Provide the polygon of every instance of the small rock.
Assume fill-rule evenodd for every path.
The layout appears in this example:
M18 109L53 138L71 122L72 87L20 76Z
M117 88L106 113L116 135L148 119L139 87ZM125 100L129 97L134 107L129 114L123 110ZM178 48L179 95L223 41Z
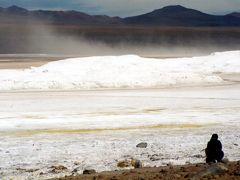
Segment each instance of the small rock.
M136 147L141 148L146 148L148 144L146 142L142 142L138 144L137 143Z
M135 168L142 168L143 167L143 163L139 160L134 160L134 158L131 162L131 165Z
M45 173L41 172L40 171L39 175L43 175Z
M217 175L224 174L227 170L228 172L228 168L226 167L222 164L214 164L212 165L211 165L205 169L199 172L195 175L194 175L192 179L200 179L207 176L207 177Z
M61 165L57 166L51 166L50 168L58 170L66 170L67 168L65 166Z
M155 154L147 156L151 158L149 159L152 161L159 161L161 159L158 154Z
M181 167L180 170L183 172L187 172L185 167Z
M78 162L74 162L74 166L75 164L76 166L81 164Z
M227 164L229 163L229 160L227 158L223 158L225 159L222 159L222 163Z
M65 166L61 165L57 166L53 166L49 167L52 168L51 172L54 173L58 173L62 171L67 170L67 168Z
M31 173L39 170L40 169L26 169L26 172Z
M85 169L83 172L83 174L93 174L97 172L93 169Z
M160 159L159 158L155 158L151 157L150 160L153 161L159 161Z
M166 173L168 171L166 169L162 169L161 168L160 173Z
M190 178L194 175L191 173L189 173L185 175L184 178Z
M16 168L17 171L26 171L26 169L20 168Z
M117 164L117 166L121 168L130 167L132 165L131 162L132 161L124 160L123 161L119 161Z
M221 174L227 172L228 170L228 169L225 165L221 164L217 164L216 169L217 173Z
M204 156L200 154L196 154L198 155L194 155L193 157L198 158L204 158Z
M78 172L78 168L76 168L71 172L73 173L77 173Z
M195 167L200 167L201 165L200 164L196 164Z

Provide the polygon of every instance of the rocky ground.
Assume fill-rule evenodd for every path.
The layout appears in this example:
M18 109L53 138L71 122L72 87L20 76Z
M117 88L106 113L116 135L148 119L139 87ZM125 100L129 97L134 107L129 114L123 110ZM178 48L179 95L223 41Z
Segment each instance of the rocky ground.
M96 173L94 170L85 170L82 175L75 175L69 176L58 179L61 180L120 180L124 179L129 180L145 180L164 179L168 180L177 179L181 180L184 179L190 179L195 180L199 179L206 180L212 179L227 180L240 180L240 161L235 161L237 162L232 162L212 164L207 164L203 163L197 164L190 164L179 166L174 166L170 165L161 167L149 167L137 168L129 170L116 171Z

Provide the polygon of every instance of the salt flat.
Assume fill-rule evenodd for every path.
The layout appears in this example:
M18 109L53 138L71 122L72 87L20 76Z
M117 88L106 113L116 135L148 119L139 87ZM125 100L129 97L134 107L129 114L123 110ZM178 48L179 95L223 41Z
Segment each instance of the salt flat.
M132 157L142 160L146 166L163 165L170 162L177 164L200 162L204 162L204 148L212 133L218 133L223 145L226 156L231 160L240 160L240 154L239 148L240 142L240 120L240 101L239 84L232 85L201 87L189 87L165 89L85 91L31 92L22 92L0 93L1 118L0 137L0 153L1 157L0 172L1 177L20 179L42 179L70 174L73 169L78 168L80 173L84 168L90 167L100 171L117 169L116 161ZM51 165L65 165L69 169L62 174L49 173ZM149 146L145 149L136 149L136 144L143 141L147 142ZM158 160L154 161L149 159L157 154ZM29 173L28 169L37 170Z
M117 161L125 159L135 158L140 160L147 166L164 165L168 163L179 164L204 162L204 149L212 133L218 133L223 145L225 156L231 160L240 160L240 154L240 92L239 76L240 72L239 51L217 53L203 57L172 59L149 59L136 56L104 57L78 58L52 62L42 66L28 69L0 69L0 179L41 179L69 175L76 168L79 174L86 168L92 168L98 171L118 169ZM51 170L52 165L63 165L69 169L55 174ZM136 148L136 144L143 141L148 143L148 147L143 149Z

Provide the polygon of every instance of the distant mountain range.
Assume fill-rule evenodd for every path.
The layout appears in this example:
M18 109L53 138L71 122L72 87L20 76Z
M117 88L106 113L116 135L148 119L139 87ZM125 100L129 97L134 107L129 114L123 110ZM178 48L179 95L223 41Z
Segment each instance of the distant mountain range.
M153 11L149 13L144 14L132 17L123 18L117 17L111 17L104 15L90 15L82 12L74 11L56 11L40 10L30 11L26 9L16 6L12 6L7 8L0 8L0 24L11 24L34 23L38 23L40 22L48 24L65 25L99 25L103 26L122 25L129 25L152 26L186 26L190 27L213 26L240 26L240 13L236 12L231 13L226 15L212 15L208 14L192 9L186 8L177 4L176 6L169 6L159 9Z
M24 23L22 22L31 23L39 23L39 21L43 23L51 24L72 25L105 25L118 24L120 23L122 19L117 17L111 17L103 15L100 15L92 16L85 13L80 12L76 11L54 11L42 10L30 11L26 9L16 6L12 6L8 8L0 8L0 23Z

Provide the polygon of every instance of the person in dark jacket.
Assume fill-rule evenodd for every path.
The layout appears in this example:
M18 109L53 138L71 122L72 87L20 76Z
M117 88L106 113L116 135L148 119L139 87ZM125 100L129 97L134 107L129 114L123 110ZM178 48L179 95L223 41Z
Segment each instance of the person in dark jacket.
M206 163L212 163L210 162L216 163L216 161L219 162L223 159L224 153L222 150L222 145L220 141L218 140L218 136L217 134L213 134L210 140L207 145L207 148L205 149L206 157Z

